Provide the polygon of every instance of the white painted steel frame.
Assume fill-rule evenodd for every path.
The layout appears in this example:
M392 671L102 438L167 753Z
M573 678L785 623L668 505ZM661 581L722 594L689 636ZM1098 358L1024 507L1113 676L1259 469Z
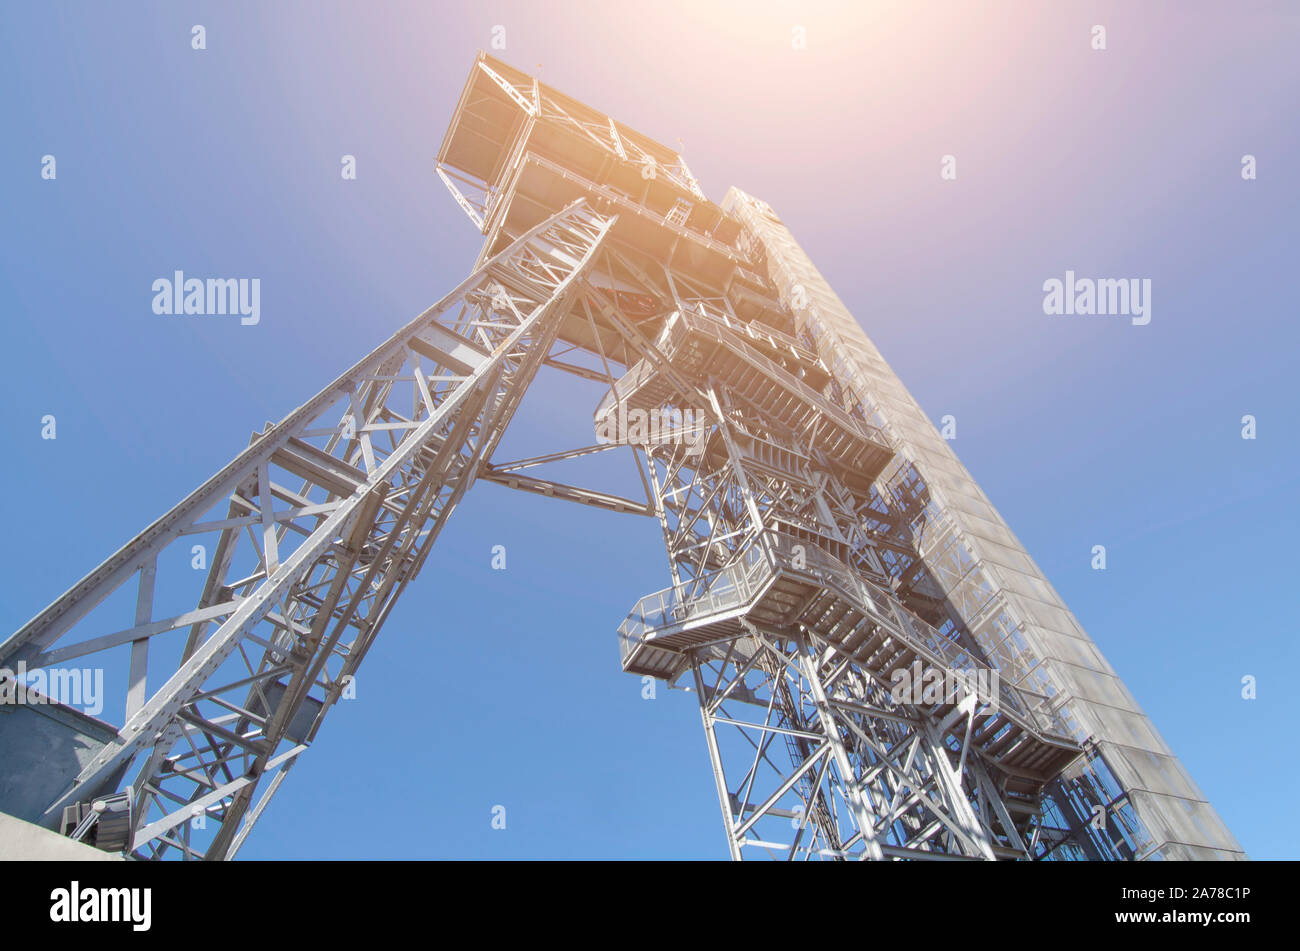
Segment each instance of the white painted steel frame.
M487 460L551 345L580 282L613 222L579 202L532 229L482 265L458 287L285 419L254 436L250 448L0 645L0 665L40 668L131 645L124 725L46 812L52 824L64 806L105 796L137 760L131 850L141 856L226 857L232 855L349 683L405 584L417 573L443 524ZM213 556L200 592L184 594L184 577L169 569L166 586L159 583L158 565L189 561L193 541L209 541ZM94 609L136 579L134 625L114 630ZM185 597L193 607L159 618L155 603L180 604ZM162 643L187 630L184 642L159 655ZM252 796L269 777L260 801Z

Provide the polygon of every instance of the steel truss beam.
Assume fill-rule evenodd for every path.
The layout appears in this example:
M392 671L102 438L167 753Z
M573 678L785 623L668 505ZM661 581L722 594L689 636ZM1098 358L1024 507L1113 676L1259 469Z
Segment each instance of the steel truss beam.
M124 724L45 814L52 823L65 805L101 798L137 763L131 849L140 857L224 858L232 855L347 686L405 585L416 575L446 520L493 451L525 390L548 353L580 283L613 222L578 202L523 234L447 295L284 420L255 435L248 449L0 645L0 666L38 668L130 645L130 674L124 690ZM212 556L201 589L187 593L183 571L201 539ZM136 582L132 622L119 627L106 617L114 593ZM267 777L273 777L256 805L253 796Z

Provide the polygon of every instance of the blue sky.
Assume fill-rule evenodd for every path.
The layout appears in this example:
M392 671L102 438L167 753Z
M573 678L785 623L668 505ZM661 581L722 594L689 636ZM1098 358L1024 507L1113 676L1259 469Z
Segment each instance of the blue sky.
M11 3L0 13L4 210L0 239L4 439L10 453L0 501L10 540L0 587L0 628L13 630L239 451L266 420L278 419L465 276L479 239L434 174L433 158L476 52L506 26L505 60L683 151L712 199L734 184L772 203L931 417L957 417L955 449L1253 858L1297 858L1295 734L1289 722L1296 670L1297 401L1294 267L1300 186L1298 16L1281 5L1121 4L875 6L550 4L169 4ZM614 630L636 599L668 582L656 524L483 485L470 494L366 659L355 701L342 702L241 853L244 858L724 858L719 812L693 697L665 690L643 701L639 679L620 674ZM529 394L499 455L506 458L590 443L595 388L552 375ZM261 278L260 324L156 317L150 283L174 271ZM1153 280L1152 323L1044 316L1041 283L1066 272ZM790 50L791 24L807 24L808 50ZM957 155L958 180L939 180L941 155ZM1089 49L1089 27L1107 25L1108 50ZM1089 569L1092 545L1107 545L1107 571ZM340 179L341 155L357 155L357 181ZM1258 180L1242 181L1241 155L1257 156ZM1242 676L1258 677L1258 700L1240 699ZM44 414L57 416L58 439L39 439ZM1239 438L1245 413L1258 417L1258 439ZM207 50L189 48L194 23L207 27ZM507 546L508 570L490 570L495 544ZM490 828L492 806L507 806L507 830ZM39 176L44 154L57 158L55 181Z

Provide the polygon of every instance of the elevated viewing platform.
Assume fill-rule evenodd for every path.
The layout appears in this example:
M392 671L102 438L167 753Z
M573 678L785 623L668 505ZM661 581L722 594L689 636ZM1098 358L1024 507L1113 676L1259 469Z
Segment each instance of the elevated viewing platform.
M911 616L886 589L869 582L822 549L782 532L767 530L754 537L728 567L642 598L619 628L620 651L625 672L671 679L688 665L687 651L747 636L746 624L778 632L803 626L847 655L881 684L890 685L895 671L909 669L918 660L924 668L975 673L979 667L974 657L933 628ZM992 698L976 698L972 741L985 757L1022 782L1018 792L1029 795L1059 774L1082 752L1044 701L1000 681ZM951 716L961 702L913 704L933 718L941 730L961 742L966 729L964 716Z
M675 306L670 295L645 296L646 276L657 281L666 267L679 277L731 295L736 312L744 320L771 322L778 330L788 329L789 317L775 304L763 279L749 270L749 260L739 246L741 227L738 220L707 199L680 153L492 57L478 54L437 155L437 172L466 215L487 239L479 260L485 259L520 234L581 197L603 214L618 216L607 241L634 263L625 271L613 266L591 276L591 283L614 295L622 293L636 297L634 312L641 330L652 337ZM633 360L620 333L598 318L595 336L583 315L574 314L561 325L560 338L628 366Z

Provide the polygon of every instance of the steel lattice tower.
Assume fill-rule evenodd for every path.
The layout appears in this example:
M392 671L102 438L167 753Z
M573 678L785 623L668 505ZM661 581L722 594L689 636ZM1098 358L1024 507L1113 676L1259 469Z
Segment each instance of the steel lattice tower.
M30 720L0 720L0 809L106 848L145 857L232 858L284 778L308 748L462 496L478 480L658 520L665 540L671 586L641 599L618 629L624 671L686 685L696 694L732 857L971 859L1245 858L1242 849L960 462L769 206L733 188L720 207L707 199L679 154L490 57L478 55L439 153L437 172L486 241L474 270L459 286L294 412L258 433L235 459L0 645L0 668L50 669L129 646L123 724L112 727L63 707L33 744ZM594 419L596 445L500 463L492 455L528 386L544 366L604 385ZM523 474L533 466L608 450L632 454L647 492L642 501ZM201 541L212 555L198 585L171 569ZM902 675L952 687L896 694Z

